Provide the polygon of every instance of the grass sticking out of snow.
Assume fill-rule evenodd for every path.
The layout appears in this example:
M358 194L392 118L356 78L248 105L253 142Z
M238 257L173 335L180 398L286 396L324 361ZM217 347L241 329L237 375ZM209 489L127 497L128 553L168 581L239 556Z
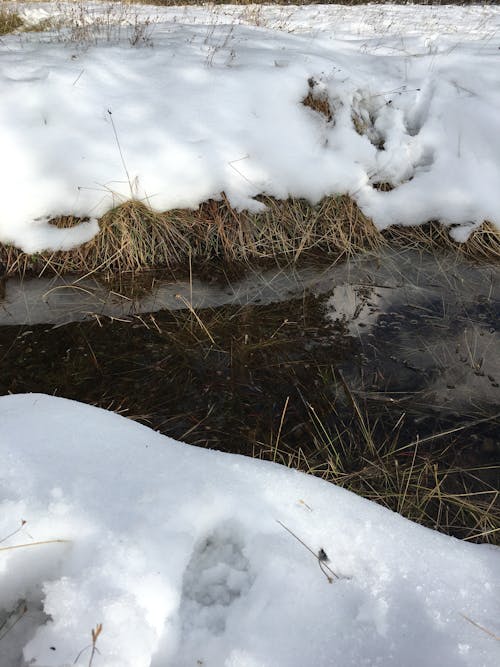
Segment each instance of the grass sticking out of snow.
M404 248L441 249L454 250L461 255L493 261L500 258L500 235L497 229L487 223L473 233L466 243L456 243L449 235L447 229L437 224L412 227L394 227L382 232L362 213L353 200L346 196L327 197L315 206L302 199L278 200L266 197L260 198L267 208L262 214L233 209L223 195L220 201L210 200L195 210L180 209L157 213L140 201L129 201L116 207L104 215L100 222L101 232L91 241L70 251L30 255L12 247L0 244L0 265L6 275L24 275L28 272L45 273L65 273L116 272L165 267L187 267L189 261L219 261L226 264L267 260L277 260L283 263L296 262L313 254L321 253L332 259L338 259L390 245ZM70 216L51 221L59 227L70 227L81 221Z
M45 32L53 30L59 30L63 27L63 22L60 18L48 17L34 21L27 21L25 16L14 9L15 3L0 0L0 35L4 35L15 32Z
M13 10L9 8L5 8L0 3L0 35L4 35L13 32L18 29L23 25L23 21L20 15Z
M17 31L24 33L51 33L50 37L43 35L43 41L70 44L77 46L88 47L99 42L116 43L125 38L131 46L152 46L152 35L157 18L151 15L140 16L134 5L141 3L133 3L128 0L112 0L91 6L83 1L63 2L57 0L52 2L52 13L42 18L30 18L29 14L20 13L14 10L15 3L0 1L0 35ZM19 3L22 9L26 9L25 3ZM49 11L49 4L45 7Z
M496 262L500 259L500 232L491 224L485 221L469 238L465 243L456 242L449 236L449 231L440 224L432 223L421 226L409 227L399 226L386 230L382 234L386 242L390 245L394 244L402 249L417 248L424 250L443 250L456 252L459 257Z
M307 96L302 101L303 105L311 109L322 116L327 122L331 122L333 119L333 111L326 91L320 87L318 82L312 77L308 80L309 88Z
M323 4L334 4L350 6L374 4L369 0L274 0L271 2L268 0L230 0L211 0L210 5L285 5L297 6ZM200 5L199 0L134 0L134 4L141 4L165 6ZM464 5L464 0L412 0L403 4L428 5ZM394 4L394 0L377 0L377 4ZM494 0L487 0L482 4L494 4Z

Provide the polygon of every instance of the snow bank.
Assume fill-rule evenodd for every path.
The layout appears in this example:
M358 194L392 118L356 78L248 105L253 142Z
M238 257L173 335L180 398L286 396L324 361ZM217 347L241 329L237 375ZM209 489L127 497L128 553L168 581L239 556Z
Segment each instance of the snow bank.
M91 238L98 230L96 219L115 204L135 196L159 210L181 207L193 208L224 191L234 207L259 209L255 196L263 192L279 198L294 196L316 201L328 194L349 193L381 229L393 224L416 225L434 218L453 226L452 235L462 241L486 218L500 227L500 90L499 43L500 7L406 7L212 8L129 8L135 18L125 17L121 8L115 18L106 5L89 4L88 14L94 21L105 16L106 29L88 30L83 45L63 31L31 36L6 36L0 43L0 240L31 252L69 248ZM332 122L301 103L312 79L315 93L327 96L334 115ZM129 42L130 33L108 27L115 21L143 25L149 15L155 19L135 48ZM50 218L63 214L90 217L90 221L70 230L58 230L49 224ZM25 6L25 15L38 20L55 9L40 3ZM394 188L390 193L377 190L377 183L390 183Z
M24 518L26 526L4 545L57 539L66 541L1 552L0 606L8 610L20 599L28 599L28 613L2 641L2 667L17 667L21 650L27 663L43 667L67 667L88 644L92 627L104 623L94 664L100 667L179 667L195 665L214 667L394 666L497 667L500 659L500 644L464 619L462 613L498 633L500 612L500 562L498 548L466 544L418 526L385 509L320 480L280 466L184 445L112 413L63 399L34 394L0 397L1 502L0 535L8 535ZM330 585L312 554L279 524L280 520L316 553L322 548L330 558L330 567L343 577ZM74 663L83 667L89 660L89 648Z

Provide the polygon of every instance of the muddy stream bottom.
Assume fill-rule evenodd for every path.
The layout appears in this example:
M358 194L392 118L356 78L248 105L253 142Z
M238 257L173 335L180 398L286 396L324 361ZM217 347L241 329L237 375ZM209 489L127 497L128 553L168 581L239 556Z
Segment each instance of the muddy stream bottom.
M112 288L89 278L7 281L0 305L0 393L41 392L67 397L122 413L170 436L195 445L274 460L321 476L378 501L421 523L467 539L499 542L500 435L499 266L471 264L454 256L389 252L334 266L257 272L239 281L180 280L149 274Z

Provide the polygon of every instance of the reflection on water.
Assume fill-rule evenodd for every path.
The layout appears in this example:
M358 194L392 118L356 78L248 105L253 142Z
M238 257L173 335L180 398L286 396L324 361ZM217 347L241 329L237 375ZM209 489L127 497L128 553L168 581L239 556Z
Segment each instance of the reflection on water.
M262 272L256 272L239 281L208 283L195 278L191 280L178 280L166 279L160 275L152 277L148 282L144 276L140 285L132 283L126 290L111 289L94 278L36 278L28 280L10 279L6 284L4 297L0 302L0 325L31 325L43 323L64 324L104 317L122 319L145 313L153 313L163 310L175 311L191 307L195 309L212 308L228 305L268 304L291 299L307 291L318 293L328 291L335 282L338 269L330 268L320 272L316 268L287 269L278 268Z
M326 315L329 320L360 341L364 362L361 374L349 374L355 386L366 395L382 391L395 394L425 390L419 400L433 410L467 410L469 404L485 402L498 403L500 376L500 333L497 328L500 309L499 268L492 266L475 266L456 262L456 258L442 258L409 253L388 259L374 273L362 266L351 272L349 281L335 287L326 302Z

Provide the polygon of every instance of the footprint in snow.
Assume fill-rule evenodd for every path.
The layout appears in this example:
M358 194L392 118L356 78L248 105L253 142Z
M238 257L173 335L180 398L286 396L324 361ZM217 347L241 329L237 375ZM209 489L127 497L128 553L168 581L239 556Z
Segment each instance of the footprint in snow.
M221 525L197 544L185 571L182 590L181 613L183 631L188 634L192 631L201 630L207 631L214 635L219 635L224 632L231 605L249 590L254 578L251 572L250 564L244 553L244 543L240 526L233 521Z

